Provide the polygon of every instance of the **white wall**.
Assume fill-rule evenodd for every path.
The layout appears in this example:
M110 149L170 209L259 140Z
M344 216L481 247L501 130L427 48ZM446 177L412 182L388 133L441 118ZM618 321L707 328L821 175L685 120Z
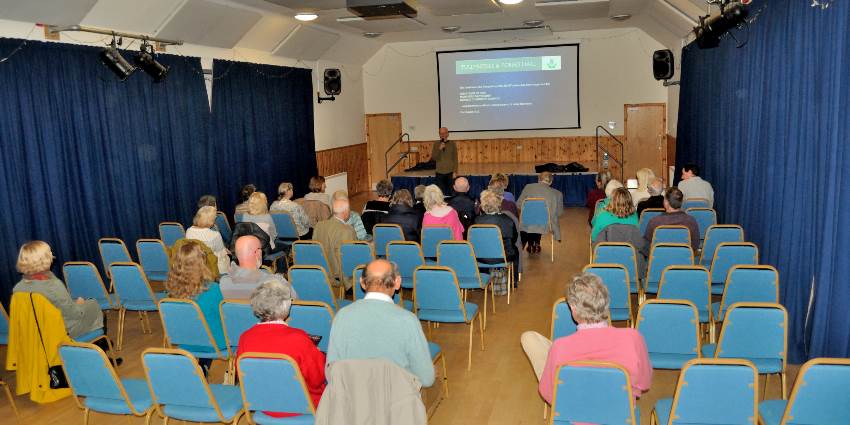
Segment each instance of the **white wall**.
M615 134L623 134L623 105L633 103L668 102L668 90L652 77L651 56L653 51L665 47L638 28L568 32L556 33L556 38L537 42L501 44L478 44L462 39L421 42L394 43L386 45L363 65L363 83L366 113L401 112L404 130L410 133L413 140L436 140L439 121L436 62L436 50L443 50L579 42L580 46L580 90L581 128L569 130L548 130L463 133L463 138L500 138L593 135L596 125L605 125L609 121L616 121Z

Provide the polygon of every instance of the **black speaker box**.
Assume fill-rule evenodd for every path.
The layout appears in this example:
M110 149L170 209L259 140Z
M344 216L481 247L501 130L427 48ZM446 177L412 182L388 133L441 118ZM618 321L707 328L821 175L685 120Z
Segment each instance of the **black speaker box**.
M653 53L653 72L655 80L668 80L674 77L674 56L672 50L658 50Z
M324 70L324 78L323 82L324 88L325 93L330 96L335 96L340 94L342 86L341 74L340 69L330 68Z

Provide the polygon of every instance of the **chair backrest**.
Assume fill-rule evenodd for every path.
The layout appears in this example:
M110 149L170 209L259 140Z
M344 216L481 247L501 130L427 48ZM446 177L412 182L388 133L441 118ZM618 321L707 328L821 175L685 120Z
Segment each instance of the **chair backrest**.
M715 358L732 358L781 360L782 370L784 370L787 358L787 345L788 323L787 311L782 305L775 303L756 303L744 302L731 305L727 309L715 352Z
M239 382L246 408L251 412L260 411L288 412L303 415L315 415L315 409L298 365L290 356L274 353L262 353L248 352L240 356L237 362L238 368Z
M711 291L709 279L709 271L705 268L701 266L669 266L662 273L658 295L658 299L675 300L685 300L689 301L695 305L699 311L711 311L710 307L711 303Z
M716 213L714 209L708 208L690 208L686 210L687 214L694 218L698 225L700 233L700 240L705 239L706 230L717 223Z
M148 281L142 269L137 263L129 262L116 262L111 264L109 269L112 277L112 285L118 298L117 303L124 306L131 306L142 303L147 304L156 304L156 299Z
M342 243L339 249L341 272L343 276L351 276L355 268L360 265L366 265L374 259L373 249L369 243L364 241L347 241Z
M593 263L613 264L619 264L624 266L628 270L630 281L637 281L638 277L637 256L637 252L633 245L628 243L616 242L604 242L597 244L594 248L594 254L592 260Z
M401 226L396 224L378 223L373 228L373 240L375 248L375 254L379 257L385 257L387 254L387 244L392 241L404 241L405 239Z
M130 402L130 398L109 360L100 348L90 343L64 342L59 346L59 354L62 360L63 368L70 387L76 397L84 398L91 402L124 402L128 410L136 415L142 415L145 410L136 410L135 406Z
M229 244L231 238L232 232L230 225L226 216L222 211L218 211L216 215L215 224L218 230L222 237L222 239L225 244Z
M313 265L322 267L327 272L329 272L329 265L322 246L320 242L314 241L300 240L294 242L292 245L293 259L294 264L299 265Z
M414 297L416 306L419 310L440 311L462 311L466 322L468 320L462 300L459 285L453 270L449 268L440 266L421 266L414 272Z
M551 415L553 424L569 424L577 422L586 422L604 424L637 424L634 414L634 398L628 372L621 366L613 363L599 362L570 362L558 367L555 375L557 384L554 390Z
M507 261L502 238L501 231L497 225L487 225L477 224L469 227L467 240L472 244L477 259L499 260L505 262Z
M721 303L721 312L725 310L724 306L728 306L740 302L756 302L779 303L779 279L778 272L774 267L767 265L737 265L730 268Z
M161 222L159 225L159 230L160 238L167 247L171 247L177 240L185 238L185 231L182 224L175 222Z
M111 307L112 302L99 272L93 263L85 261L76 261L63 263L63 279L67 287L72 298L95 299L103 310Z
M689 230L686 226L678 225L662 225L655 228L653 235L651 245L654 246L660 243L670 243L691 245L690 234Z
M725 282L729 271L734 265L757 265L759 261L758 247L754 243L746 242L725 242L719 244L716 249L710 268L711 272L711 280L712 284L720 284Z
M327 273L321 267L313 265L294 265L289 270L288 274L290 282L300 300L321 302L329 305L335 313L339 308L331 287Z
M838 425L846 423L850 415L850 391L846 391L850 383L850 359L842 358L815 358L805 363L801 368L793 388L781 424L809 424Z
M670 416L670 424L731 425L751 425L758 422L758 385L757 370L751 362L741 359L703 359L690 359L681 371L674 395Z
M386 255L388 260L395 263L398 267L399 272L403 280L407 280L411 279L416 268L424 264L424 260L421 248L418 243L410 241L390 241L387 245Z
M549 214L545 199L543 198L526 198L521 205L520 216L520 222L522 226L540 226L545 228L549 228Z
M0 305L0 345L4 345L8 344L9 326L9 317L5 309L1 303Z
M459 280L466 279L474 279L478 281L482 287L488 282L482 282L475 257L475 252L471 244L466 241L457 241L449 240L441 242L437 247L438 259L438 264L452 269Z
M198 305L194 301L186 299L165 298L158 302L159 313L167 341L171 345L180 347L191 346L198 348L203 352L214 353L216 358L226 358L217 345L206 320Z
M650 252L646 282L660 282L662 273L668 266L683 265L688 266L693 265L693 254L690 245L680 244L659 244L652 247Z
M309 301L293 300L289 317L286 321L290 326L301 329L309 334L322 337L318 345L319 350L327 353L332 322L333 322L334 314L330 306L325 303Z
M250 301L244 300L222 300L219 305L219 309L222 322L222 326L226 342L231 354L235 353L238 347L239 340L242 334L260 321L254 316Z
M227 418L223 417L221 410L196 360L189 352L179 349L155 348L148 348L142 352L142 362L149 387L158 411L163 417L165 411L172 410L185 412L189 411L200 417L217 417L216 422L227 422Z
M559 338L571 335L577 331L577 324L573 318L569 305L566 301L565 297L562 297L553 304L552 311L552 315L550 327L550 339L553 341Z
M648 224L651 219L664 213L666 211L661 208L647 208L642 211L639 218L639 226L641 234L645 234Z
M119 262L131 262L133 261L123 241L117 238L102 238L98 240L98 246L104 272L107 277L111 276L109 269L109 267L112 263Z
M719 244L725 242L744 242L744 232L741 226L737 225L727 225L717 225L709 226L706 231L701 252L700 260L700 264L709 267L714 255L716 249Z
M598 276L608 289L609 295L609 307L611 310L616 309L628 309L630 319L632 310L630 292L630 282L627 269L623 265L619 264L592 263L583 267L583 272L591 273ZM612 320L619 320L613 318L612 316Z
M698 208L710 208L708 200L704 198L688 198L683 201L682 205L681 210L686 211L689 209Z
M289 213L283 212L275 212L270 214L277 230L277 238L286 242L298 240L299 236L296 226L292 217Z
M424 226L421 231L421 242L424 258L435 258L438 256L437 251L438 245L440 242L453 239L453 234L450 226L446 225L431 225L427 226Z
M696 306L688 300L672 300L652 299L644 302L640 307L637 318L637 329L644 338L649 353L655 353L685 355L691 355L695 358L700 356L699 318Z
M137 253L140 265L142 266L146 273L154 273L152 272L167 273L169 270L169 258L164 244L161 240L155 239L139 239L136 244Z

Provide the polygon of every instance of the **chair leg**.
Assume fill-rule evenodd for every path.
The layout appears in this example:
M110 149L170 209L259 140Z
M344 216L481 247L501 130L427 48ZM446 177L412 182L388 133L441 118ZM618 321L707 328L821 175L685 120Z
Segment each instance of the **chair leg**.
M90 410L89 408L85 408L84 411L84 425L88 425L89 421L90 414Z
M443 384L445 397L448 398L449 393L448 386L447 368L445 355L441 355L441 360L443 371Z
M507 304L510 305L512 288L513 287L512 276L512 271L510 263L509 262L506 268L507 278Z
M479 324L480 339L481 345L481 351L485 351L484 338L484 330L482 318L479 316L478 320Z
M710 328L709 329L709 338L711 343L714 344L716 343L716 327L715 322L713 317L712 317L709 323Z
M121 352L123 340L124 322L126 313L126 309L122 307L119 309L118 316L119 316L118 320L117 343L117 349Z
M551 238L551 262L554 263L554 233L550 234Z
M140 323L140 324L143 334L147 334L148 333L146 329L144 318L144 312L140 311L138 312L138 316Z
M484 327L486 330L487 318L487 306L488 302L487 295L487 286L485 286L484 289L484 306L483 311L484 323Z
M786 383L786 373L784 370L780 373L782 397L783 400L787 400Z
M543 418L545 421L548 417L548 414L549 408L548 404L544 401L543 404Z
M770 374L765 374L764 383L762 394L762 400L763 402L766 398L767 390L769 384Z
M467 371L471 370L472 358L472 344L474 324L473 321L470 321L469 326L469 336L468 357L468 364Z
M8 400L9 400L11 406L16 420L20 420L19 414L14 397L13 397L7 383L0 378L0 386L3 386L4 391ZM444 365L445 368L445 362Z
M145 425L150 425L151 420L153 412L154 409L152 408L146 412L145 419Z
M495 315L496 313L496 306L494 288L492 284L490 286L490 292L491 304L492 314Z

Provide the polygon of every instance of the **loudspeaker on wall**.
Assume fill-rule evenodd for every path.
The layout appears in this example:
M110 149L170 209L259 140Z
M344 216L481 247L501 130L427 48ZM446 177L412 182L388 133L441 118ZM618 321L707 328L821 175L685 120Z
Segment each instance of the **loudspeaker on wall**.
M672 50L658 50L653 53L653 72L655 80L668 80L674 77L674 58Z
M335 96L341 93L342 84L341 77L341 73L339 69L333 68L329 68L324 70L324 77L323 81L324 89L325 93L330 96Z

